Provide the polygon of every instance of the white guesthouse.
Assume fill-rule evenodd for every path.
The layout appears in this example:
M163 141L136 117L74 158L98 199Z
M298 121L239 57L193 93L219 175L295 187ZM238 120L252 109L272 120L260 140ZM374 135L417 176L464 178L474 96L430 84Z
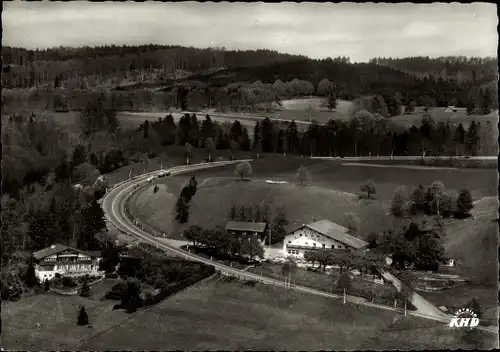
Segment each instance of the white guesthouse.
M368 245L368 243L347 233L348 229L328 220L321 220L316 222L302 225L285 236L283 247L283 254L285 257L290 256L298 258L304 258L305 252L317 250L326 250L351 251L362 249Z
M43 282L46 279L50 280L55 277L56 273L62 276L79 276L87 274L92 275L99 275L103 273L99 269L99 263L101 259L101 252L92 251L84 251L66 246L61 244L56 244L33 253L33 257L35 262L35 274L39 280Z

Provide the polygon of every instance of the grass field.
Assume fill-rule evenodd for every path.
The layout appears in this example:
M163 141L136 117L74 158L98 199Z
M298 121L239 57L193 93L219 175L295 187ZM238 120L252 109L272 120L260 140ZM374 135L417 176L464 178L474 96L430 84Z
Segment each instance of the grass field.
M383 311L347 304L321 297L297 293L258 284L254 288L239 282L225 282L221 280L215 280L196 287L192 287L151 309L138 314L134 318L114 329L89 340L79 348L85 350L137 350L141 349L162 350L170 349L191 350L312 350L328 349L343 350L366 349L405 349L472 348L459 339L459 331L450 331L444 325ZM493 347L495 335L484 335L485 342Z
M209 228L219 225L224 225L231 205L258 205L263 202L267 203L272 211L278 207L285 207L290 228L311 222L315 219L328 218L339 223L344 223L342 216L344 212L351 211L355 212L365 221L362 225L362 231L377 225L373 223L367 223L371 219L378 219L385 214L380 201L359 200L357 195L313 186L301 186L293 184L271 184L264 182L268 179L277 180L284 180L287 176L278 176L255 179L249 182L239 182L235 177L227 176L198 178L199 186L196 196L192 199L190 207L190 221L181 227L173 219L175 202L184 184L189 180L189 176L175 176L161 182L162 191L153 194L152 186L136 196L130 203L131 214L138 217L147 223L166 230L167 234L174 235L182 228L193 225ZM230 170L214 170L215 173L225 171L230 175ZM289 182L293 181L288 177Z
M488 282L496 285L498 276L498 199L495 197L488 197L476 202L475 207L472 211L474 217L463 220L452 221L447 228L447 237L445 243L445 249L450 257L455 258L460 272L475 282L480 283Z
M129 314L119 310L112 311L113 301L99 301L97 292L91 299L75 296L61 296L46 294L30 297L17 302L2 302L3 333L2 348L16 350L203 350L253 350L312 350L329 349L344 350L367 349L421 349L458 348L469 349L475 346L461 340L459 331L448 329L445 325L412 317L405 317L393 312L357 306L322 297L304 294L258 284L254 288L241 282L230 282L214 279L193 286L148 309ZM91 326L80 327L76 325L77 308L81 303L86 306ZM480 334L483 348L495 347L495 334ZM35 323L40 323L41 327L37 328Z
M441 180L447 188L456 192L465 187L470 189L474 200L496 194L496 171L480 169L444 169L419 170L400 168L372 168L368 171L363 166L343 166L336 162L304 159L297 157L287 157L286 162L282 156L271 156L252 162L253 174L251 182L239 182L233 174L234 166L223 167L211 170L199 171L191 174L197 176L199 187L198 192L191 202L189 226L196 224L203 227L209 227L225 223L231 204L240 205L258 204L264 201L274 207L285 206L291 227L323 218L343 224L342 214L349 211L356 213L361 220L360 231L363 236L370 232L389 228L393 222L392 217L384 215L389 211L390 202L397 187L403 185L410 191L420 183L427 185L436 180ZM171 219L174 209L174 203L184 184L190 176L180 175L162 180L162 192L153 193L152 189L148 189L131 202L131 213L147 223L165 229L169 234L179 230ZM369 178L376 183L377 193L372 200L358 199L359 186ZM295 173L300 164L306 164L313 176L309 186L300 186L296 184ZM269 184L265 180L277 180L291 182L287 184Z
M116 280L106 279L104 281L92 286L93 297L85 298L77 296L65 296L49 293L24 298L16 302L2 302L2 317L3 327L1 344L3 348L15 350L74 350L78 343L94 334L105 330L130 318L126 313L119 311L112 311L114 301L100 301L101 296L114 284ZM76 324L79 305L85 305L92 327L81 327ZM41 324L40 328L35 327L37 323Z

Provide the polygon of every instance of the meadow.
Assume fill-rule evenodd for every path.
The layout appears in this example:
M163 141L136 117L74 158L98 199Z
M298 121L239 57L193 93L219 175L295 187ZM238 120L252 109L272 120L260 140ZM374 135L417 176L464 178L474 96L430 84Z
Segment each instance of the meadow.
M23 298L16 302L2 301L2 347L11 350L74 350L80 342L125 321L132 317L121 311L113 311L112 307L116 303L112 301L101 301L100 299L117 281L112 279L107 279L91 287L93 297L87 298L76 296L63 296L51 292ZM84 305L89 316L90 326L81 327L76 324L79 305ZM42 326L37 327L37 323Z
M189 288L148 310L138 313L131 319L119 326L89 340L78 348L85 350L138 350L142 349L161 350L169 349L190 350L313 350L329 349L342 350L369 349L409 349L470 348L475 347L460 339L460 331L450 331L442 324L389 312L348 304L322 297L304 294L259 284L253 287L242 282L227 282L223 279L215 279L201 285ZM495 335L481 335L483 346L494 346Z
M338 99L336 108L332 112L323 106L324 98L318 97L309 97L282 101L282 107L277 106L274 112L247 112L243 113L235 112L218 113L212 110L196 111L199 120L203 119L207 113L211 115L212 119L220 123L231 122L237 119L250 131L252 131L256 121L265 118L287 120L308 123L313 120L319 123L326 123L330 120L348 120L354 102ZM443 122L455 125L462 123L466 129L471 121L482 122L490 121L495 127L498 121L498 110L486 115L469 115L462 111L452 114L443 112L443 108L432 108L428 111L436 123ZM170 109L159 112L152 106L152 111L142 112L118 111L117 116L123 128L136 128L146 120L154 121L171 113L176 122L181 118L182 114L179 109ZM420 107L412 114L402 114L387 119L403 127L420 126L424 113ZM76 129L76 125L80 112L76 111L67 112L46 112L58 122L66 126ZM307 124L298 124L299 129L307 129Z
M151 187L135 195L130 204L131 215L138 217L147 224L166 230L175 239L180 229L193 225L211 227L225 223L230 206L268 204L271 208L284 207L291 227L325 218L346 226L342 215L346 212L354 212L360 219L360 235L365 236L371 232L390 228L394 220L391 215L387 215L394 192L400 186L405 186L408 192L421 183L425 186L437 180L442 181L448 190L457 193L466 186L475 200L496 194L496 171L484 169L437 169L371 168L360 166L342 166L339 162L314 160L287 156L285 161L283 156L271 155L251 162L253 173L250 181L241 183L233 173L234 166L199 171L186 175L173 176L159 182L160 192L154 193ZM196 195L191 202L189 223L180 227L173 219L174 205L180 191L191 175L197 176L199 188ZM374 180L377 192L372 199L360 199L360 185L368 179ZM306 185L300 186L295 176L297 168L304 163L311 172L311 181ZM271 184L268 180L290 182L286 184Z

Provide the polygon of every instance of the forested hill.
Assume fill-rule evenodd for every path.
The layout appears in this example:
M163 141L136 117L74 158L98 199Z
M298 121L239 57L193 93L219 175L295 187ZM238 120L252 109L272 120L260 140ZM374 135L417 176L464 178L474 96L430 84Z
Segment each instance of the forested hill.
M234 84L261 82L271 84L278 81L287 82L299 80L315 86L314 95L321 80L327 79L333 83L332 89L339 98L352 99L365 95L402 95L402 104L407 105L412 101L424 105L423 97L431 97L437 106L454 105L473 108L478 101L487 100L492 107L496 108L497 85L490 82L496 82L496 59L461 58L432 58L424 57L397 59L375 59L367 63L351 63L347 57L320 60L312 59L303 56L279 53L271 50L257 50L237 51L220 48L199 49L176 46L145 45L141 46L113 46L70 48L62 47L43 50L28 50L19 48L3 47L3 88L62 87L69 89L90 89L103 86L109 89L125 87L129 89L174 87L180 83L187 84L189 90L199 86L188 86L193 81L202 82L205 90L210 87L225 88Z
M498 60L492 57L484 58L475 57L453 56L432 58L419 56L418 57L396 58L374 58L370 60L370 63L386 66L405 72L412 73L421 77L438 78L454 80L457 82L466 81L475 81L489 82L497 79L498 67Z

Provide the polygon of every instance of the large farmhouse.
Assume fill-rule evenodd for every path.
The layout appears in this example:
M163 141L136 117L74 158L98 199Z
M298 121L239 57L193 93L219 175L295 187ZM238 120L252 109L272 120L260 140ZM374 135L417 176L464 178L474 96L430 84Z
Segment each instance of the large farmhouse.
M291 256L299 258L304 258L304 252L325 249L343 251L349 251L358 250L368 245L368 243L360 239L348 234L349 230L328 220L321 220L313 223L302 225L285 236L283 247L283 253L284 257Z
M264 241L266 233L267 225L266 223L258 222L247 222L229 221L226 225L225 230L232 234L256 236L261 242Z
M33 253L33 257L35 262L35 274L40 281L51 280L57 274L64 276L78 276L87 274L92 275L100 275L99 264L102 255L98 252L83 251L60 244L56 244Z

